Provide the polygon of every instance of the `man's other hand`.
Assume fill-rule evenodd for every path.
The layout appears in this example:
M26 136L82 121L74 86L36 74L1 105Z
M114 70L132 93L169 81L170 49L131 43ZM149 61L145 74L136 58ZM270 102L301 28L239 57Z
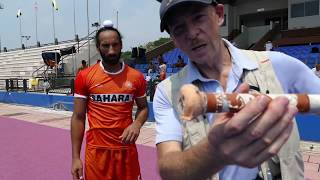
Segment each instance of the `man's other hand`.
M208 139L210 146L217 157L220 157L221 163L226 165L231 164L235 164L250 168L255 167L278 153L280 149L289 137L293 128L293 122L292 120L297 112L297 108L293 106L289 105L289 100L284 97L279 97L273 100L264 95L260 95L245 106L242 110L237 113L222 113L216 118L208 135ZM238 93L246 93L247 89L240 86Z

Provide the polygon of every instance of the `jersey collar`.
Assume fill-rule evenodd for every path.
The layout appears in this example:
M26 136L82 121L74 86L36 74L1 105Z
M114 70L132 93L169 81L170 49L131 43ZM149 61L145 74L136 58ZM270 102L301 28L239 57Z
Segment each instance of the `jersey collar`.
M122 66L120 70L116 72L110 72L104 69L104 67L102 63L102 59L100 62L100 66L104 72L108 74L115 75L120 74L122 71L123 73L123 71L125 67L124 61L123 63L122 61Z

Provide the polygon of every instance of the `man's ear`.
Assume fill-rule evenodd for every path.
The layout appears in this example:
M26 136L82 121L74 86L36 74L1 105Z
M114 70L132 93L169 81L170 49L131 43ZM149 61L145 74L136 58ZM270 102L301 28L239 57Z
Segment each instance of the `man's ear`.
M223 23L224 21L224 5L220 4L219 4L215 6L215 10L218 17L218 23L220 27Z

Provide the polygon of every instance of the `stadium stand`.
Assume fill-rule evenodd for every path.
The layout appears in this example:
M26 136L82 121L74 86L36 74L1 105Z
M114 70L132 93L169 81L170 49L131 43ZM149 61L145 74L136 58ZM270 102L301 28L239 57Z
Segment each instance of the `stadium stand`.
M8 52L4 52L0 53L0 89L5 89L5 79L26 79L28 80L37 77L41 78L42 73L46 70L46 66L42 57L42 52L49 51L65 50L66 48L71 47L77 45L77 43L73 41L61 42L57 45L47 45L40 47L36 47L24 49L20 49L10 50ZM85 40L79 42L80 46L78 52L75 56L69 56L63 59L64 69L65 74L73 76L75 69L79 66L81 59L87 59L88 55L87 53L88 47L84 45L88 42ZM95 52L91 55L93 57L97 56L97 52L95 51L95 47L92 42L90 48L91 52ZM51 71L53 72L55 71L54 67ZM23 83L19 80L19 84ZM78 63L77 59L80 59Z
M320 55L319 50L317 51L314 49L320 49L320 43L318 44L303 45L287 46L276 47L272 50L282 52L286 54L294 57L300 60L305 63L308 67L312 68L315 67L316 64L320 63Z

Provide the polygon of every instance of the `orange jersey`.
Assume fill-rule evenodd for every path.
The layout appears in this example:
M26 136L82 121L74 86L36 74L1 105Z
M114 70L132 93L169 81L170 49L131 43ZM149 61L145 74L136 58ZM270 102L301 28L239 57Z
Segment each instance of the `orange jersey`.
M87 98L87 111L89 126L88 132L86 133L87 145L99 147L118 148L128 146L123 144L119 138L126 127L127 127L133 122L132 117L132 110L135 98L145 96L146 86L146 82L142 73L128 66L123 63L122 68L118 73L111 73L104 70L101 61L94 65L81 71L77 76L75 82L75 97L82 98Z

